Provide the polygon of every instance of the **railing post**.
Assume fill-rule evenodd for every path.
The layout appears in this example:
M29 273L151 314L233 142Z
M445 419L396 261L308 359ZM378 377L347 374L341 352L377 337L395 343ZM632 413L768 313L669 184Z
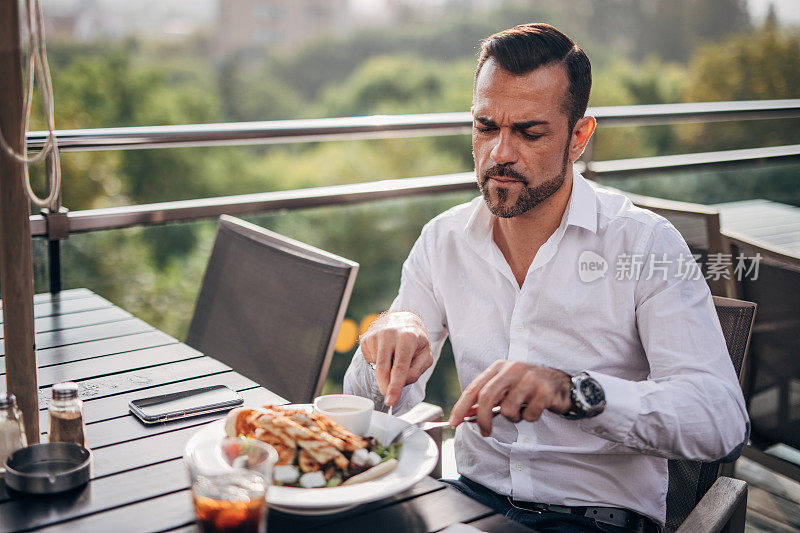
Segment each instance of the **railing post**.
M67 216L68 210L60 206L58 212L52 212L47 209L41 211L45 219L47 228L48 246L48 264L50 292L54 294L61 291L60 240L65 239L69 237L69 220Z

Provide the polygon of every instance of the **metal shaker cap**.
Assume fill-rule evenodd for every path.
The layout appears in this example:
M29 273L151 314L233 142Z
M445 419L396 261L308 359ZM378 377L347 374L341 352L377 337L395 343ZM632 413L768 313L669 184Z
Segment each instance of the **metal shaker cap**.
M54 400L61 400L74 399L78 397L78 385L73 382L63 382L54 385L52 389L52 396Z
M16 399L14 395L10 393L5 393L0 393L0 409L7 409L16 406Z

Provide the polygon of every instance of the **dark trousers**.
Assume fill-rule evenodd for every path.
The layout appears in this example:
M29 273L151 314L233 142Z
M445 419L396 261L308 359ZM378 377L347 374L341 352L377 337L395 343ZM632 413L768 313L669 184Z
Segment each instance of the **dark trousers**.
M542 533L594 533L599 532L626 533L626 529L607 524L599 523L588 517L552 512L536 513L516 508L510 503L507 497L499 494L461 475L458 480L441 480L455 487L466 495L486 505L505 517L520 523Z

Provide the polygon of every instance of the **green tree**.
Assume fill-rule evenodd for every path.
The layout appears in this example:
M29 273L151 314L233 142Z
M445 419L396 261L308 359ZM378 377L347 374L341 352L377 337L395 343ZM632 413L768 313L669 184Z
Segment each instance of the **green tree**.
M703 44L717 41L731 34L747 31L751 26L745 0L650 0L642 3L641 20L634 57L641 59L653 54L665 60L684 62L690 58L697 47Z
M800 30L779 31L766 25L758 32L738 35L722 43L705 47L700 50L690 65L685 96L686 101L720 101L799 98L800 94ZM684 141L685 150L704 151L799 143L800 133L797 127L797 119L707 124L688 129Z

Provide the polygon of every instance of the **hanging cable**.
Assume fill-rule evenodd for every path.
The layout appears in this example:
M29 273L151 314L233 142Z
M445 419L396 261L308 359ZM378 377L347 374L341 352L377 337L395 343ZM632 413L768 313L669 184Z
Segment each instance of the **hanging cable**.
M27 86L23 102L24 109L21 126L22 140L22 149L20 154L6 141L4 134L0 130L0 146L11 158L24 165L23 178L31 202L38 207L46 207L52 212L58 211L61 185L61 176L60 155L55 134L54 99L49 64L47 56L43 18L39 0L26 0L25 5L28 34ZM32 157L27 156L27 134L34 88L34 78L38 79L48 131L48 137L39 154ZM48 173L49 193L43 200L32 190L28 166L45 160L49 155L50 159L46 161Z

